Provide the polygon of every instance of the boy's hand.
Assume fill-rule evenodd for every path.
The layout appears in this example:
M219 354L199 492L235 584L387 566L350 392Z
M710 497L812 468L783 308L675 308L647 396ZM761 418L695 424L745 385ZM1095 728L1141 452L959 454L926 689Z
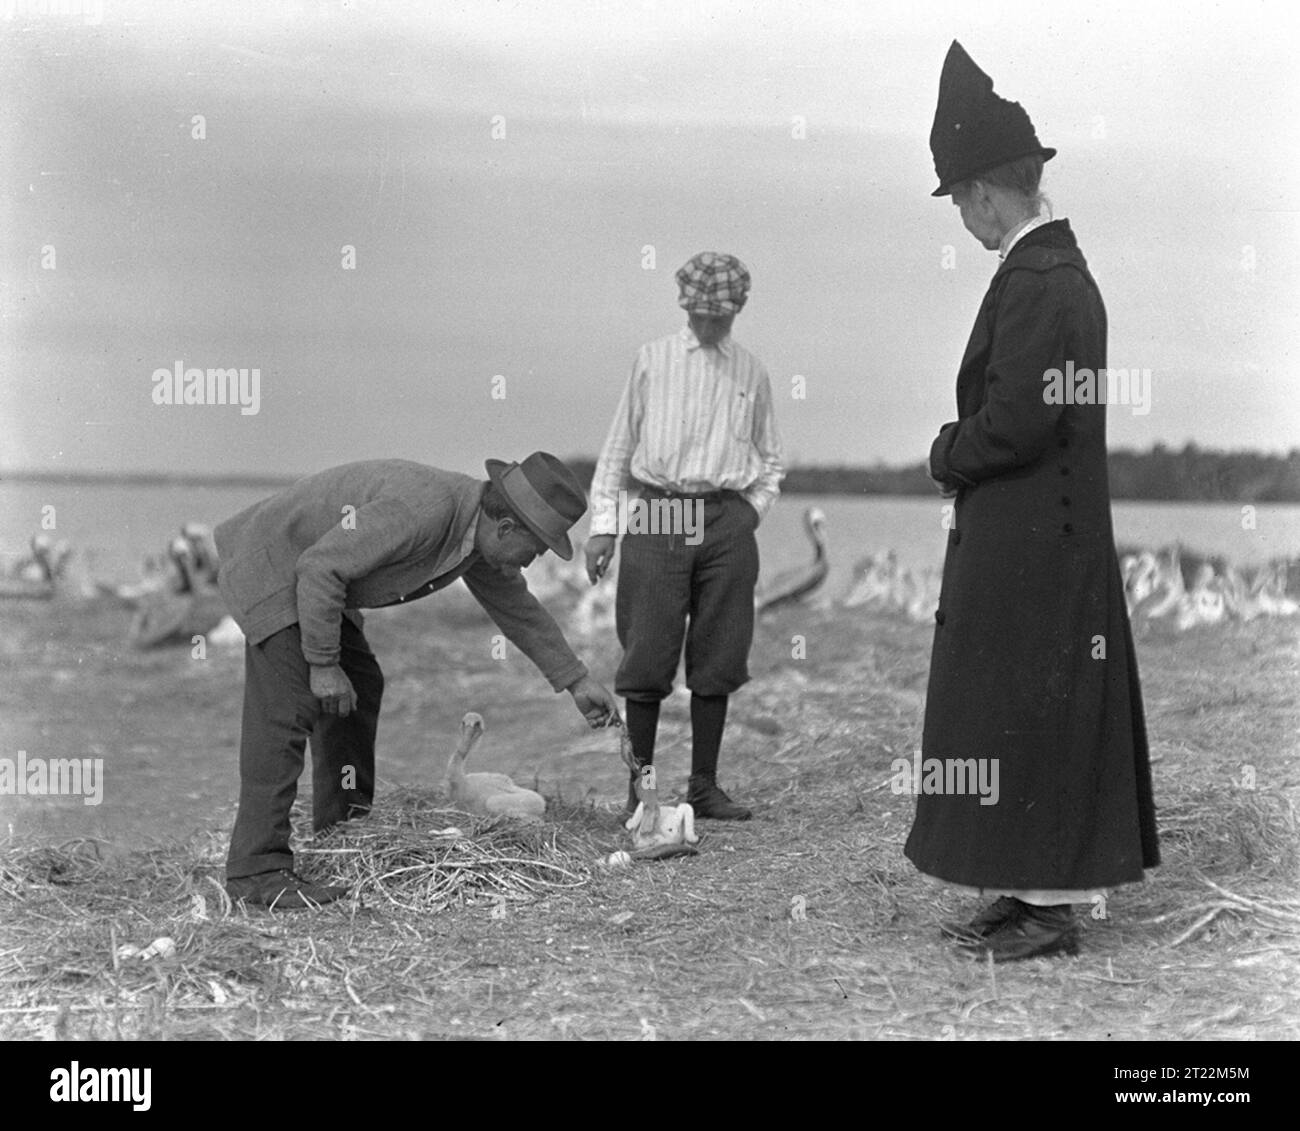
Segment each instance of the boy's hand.
M615 555L617 539L615 535L604 534L591 536L587 541L585 547L586 571L590 582L594 585L604 576Z

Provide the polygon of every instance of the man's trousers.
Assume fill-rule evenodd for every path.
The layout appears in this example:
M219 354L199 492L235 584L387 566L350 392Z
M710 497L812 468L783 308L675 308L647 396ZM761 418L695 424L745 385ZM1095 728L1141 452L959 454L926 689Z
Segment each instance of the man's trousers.
M370 810L374 791L375 742L384 676L360 628L345 616L342 620L340 665L355 689L358 703L346 718L324 714L309 685L310 667L302 653L299 625L289 626L256 645L245 645L246 671L240 754L240 787L238 809L227 861L228 880L294 866L290 843L290 814L303 768L306 743L311 738L313 777L313 828L316 832Z

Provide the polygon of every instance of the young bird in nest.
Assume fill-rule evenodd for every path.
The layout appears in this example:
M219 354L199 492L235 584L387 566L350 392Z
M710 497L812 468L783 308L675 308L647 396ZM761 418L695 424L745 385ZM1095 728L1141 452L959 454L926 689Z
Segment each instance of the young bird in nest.
M517 786L506 774L481 772L465 773L464 766L469 752L486 730L482 716L470 711L461 720L459 741L448 762L447 785L453 803L463 811L489 816L503 816L530 822L541 822L547 803L539 793Z

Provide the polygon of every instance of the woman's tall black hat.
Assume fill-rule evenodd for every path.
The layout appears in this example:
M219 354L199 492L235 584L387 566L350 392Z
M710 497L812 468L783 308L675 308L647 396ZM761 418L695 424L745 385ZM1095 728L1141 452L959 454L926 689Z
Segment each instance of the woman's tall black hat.
M956 184L1022 157L1038 154L1046 161L1056 154L1056 150L1040 144L1028 114L1019 104L1000 97L993 90L993 80L978 67L958 42L954 40L945 59L941 76L938 103L929 143L940 183L933 196L947 196Z

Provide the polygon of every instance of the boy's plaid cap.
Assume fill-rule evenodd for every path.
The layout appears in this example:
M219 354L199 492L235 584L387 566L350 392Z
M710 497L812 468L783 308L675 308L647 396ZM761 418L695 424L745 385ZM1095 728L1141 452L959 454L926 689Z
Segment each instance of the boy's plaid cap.
M717 316L735 315L745 306L750 285L750 276L744 265L734 256L712 252L702 252L693 257L676 274L681 293L678 304L689 312Z

